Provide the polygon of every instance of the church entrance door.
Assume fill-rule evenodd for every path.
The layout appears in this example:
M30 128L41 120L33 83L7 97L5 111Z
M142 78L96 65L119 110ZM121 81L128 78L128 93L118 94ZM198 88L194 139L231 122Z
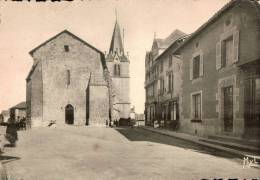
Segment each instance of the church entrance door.
M72 105L68 104L65 108L65 120L66 124L74 124L74 107Z

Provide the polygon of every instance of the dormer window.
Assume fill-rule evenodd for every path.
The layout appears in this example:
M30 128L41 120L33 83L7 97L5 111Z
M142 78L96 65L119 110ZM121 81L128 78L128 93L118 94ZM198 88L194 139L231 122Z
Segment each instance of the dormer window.
M65 52L69 52L69 46L68 45L64 45L64 48Z

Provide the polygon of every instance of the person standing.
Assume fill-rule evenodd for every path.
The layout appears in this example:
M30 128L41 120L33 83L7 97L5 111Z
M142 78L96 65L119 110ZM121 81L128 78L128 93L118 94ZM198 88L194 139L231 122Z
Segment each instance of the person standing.
M7 125L6 131L6 135L5 136L8 141L9 141L11 146L14 147L16 146L16 141L18 140L17 127L14 120L10 119L9 120L9 121Z

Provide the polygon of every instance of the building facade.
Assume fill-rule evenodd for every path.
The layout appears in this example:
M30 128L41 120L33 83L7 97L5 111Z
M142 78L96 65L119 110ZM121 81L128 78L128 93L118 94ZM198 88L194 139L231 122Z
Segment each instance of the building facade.
M27 105L26 107L26 102L20 102L20 103L14 106L9 109L10 113L10 117L13 121L14 119L14 122L19 122L24 119L26 118L26 111Z
M260 42L260 4L255 0L231 0L211 18L197 30L189 36L181 43L176 47L173 44L166 49L162 55L154 61L150 52L146 53L146 124L151 124L156 119L165 119L164 111L169 112L169 106L163 106L160 111L162 115L157 116L156 109L156 105L160 100L160 95L156 100L156 89L160 89L161 93L165 93L167 85L162 78L162 88L156 88L157 86L152 84L158 79L158 72L155 77L150 72L155 66L159 59L163 59L163 54L167 57L167 53L179 58L176 62L180 61L180 77L177 81L181 84L179 89L173 90L178 92L174 98L178 98L178 107L179 121L178 130L187 133L202 136L231 136L243 138L259 138L260 134ZM149 76L153 77L149 82ZM164 73L164 68L160 72ZM164 67L169 68L168 64Z
M4 123L3 124L7 123L10 118L10 111L8 110L3 110L0 115L0 123Z
M185 34L179 30L174 30L168 37L164 39L154 39L151 51L146 53L145 64L145 82L146 98L145 107L146 125L153 125L155 121L160 124L160 126L171 128L176 128L179 118L178 108L179 100L179 94L181 86L181 69L182 63L178 56L174 55L168 50L170 45L174 50L181 43L186 36Z
M58 125L70 124L81 125L85 125L104 126L110 122L115 116L113 112L114 107L118 102L121 106L118 108L121 113L119 117L126 118L130 117L130 109L129 96L121 92L125 91L129 93L129 80L125 82L129 77L128 65L122 65L121 73L125 79L121 81L116 79L111 76L113 72L107 62L104 54L100 51L83 40L66 30L65 30L37 47L30 52L34 62L26 80L27 124L32 127L46 126L54 122ZM127 106L123 106L125 102L129 103L129 112ZM118 99L123 101L116 101L113 99ZM113 94L114 90L119 93ZM123 61L122 64L128 64Z
M260 58L260 10L259 5L257 1L243 0L231 1L227 4L195 32L177 49L175 54L180 56L183 63L182 74L182 86L180 110L180 129L185 132L195 134L202 136L217 135L224 135L242 137L256 137L260 135L260 96L259 92L260 88L259 70Z

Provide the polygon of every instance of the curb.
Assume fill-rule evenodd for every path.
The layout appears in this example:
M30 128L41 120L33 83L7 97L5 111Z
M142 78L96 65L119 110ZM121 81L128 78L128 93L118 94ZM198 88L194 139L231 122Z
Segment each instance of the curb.
M220 151L228 153L236 156L240 158L244 158L246 154L252 154L250 153L244 152L229 148L224 147L219 145L215 145L203 142L202 142L198 140L197 141L185 138L184 138L177 136L171 135L167 133L162 132L152 129L144 127L141 127L142 129L153 132L154 133L155 133L171 137L179 139L193 143L198 144L205 147Z

